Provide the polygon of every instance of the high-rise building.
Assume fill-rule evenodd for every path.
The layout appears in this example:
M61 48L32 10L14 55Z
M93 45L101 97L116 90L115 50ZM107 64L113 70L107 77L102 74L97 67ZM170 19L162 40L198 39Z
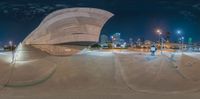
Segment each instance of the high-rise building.
M126 47L126 43L124 39L121 39L121 33L116 33L111 36L112 42L112 46L116 48L125 48Z
M119 44L120 42L121 37L121 33L115 33L115 34L111 36L112 42L115 44Z
M140 38L138 38L136 42L137 46L141 46L142 44L142 42Z
M103 44L110 42L109 41L109 39L107 35L103 34L104 35L101 35L100 39L100 43Z

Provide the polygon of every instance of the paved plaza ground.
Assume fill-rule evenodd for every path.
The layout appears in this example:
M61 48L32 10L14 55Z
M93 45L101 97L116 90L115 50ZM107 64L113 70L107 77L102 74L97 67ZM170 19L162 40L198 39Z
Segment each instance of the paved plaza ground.
M49 55L36 49L31 49L27 48L26 50L16 52L15 61L11 63L12 58L12 54L9 52L0 53L0 98L3 99L199 99L200 95L199 91L200 89L200 53L165 53L162 55L150 56L150 53L135 52L124 50L119 51L117 50L111 50L107 51L103 50L85 51L75 55L62 57Z

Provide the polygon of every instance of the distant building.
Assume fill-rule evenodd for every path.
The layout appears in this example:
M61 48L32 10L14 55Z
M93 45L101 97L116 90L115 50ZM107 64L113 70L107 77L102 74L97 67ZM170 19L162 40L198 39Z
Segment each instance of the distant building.
M131 38L129 38L129 44L131 48L133 45L133 39Z
M121 33L116 33L112 35L111 38L113 43L115 44L119 44L120 42L121 37Z
M121 33L116 33L111 36L112 42L112 46L115 48L125 48L127 44L124 39L121 39Z
M149 40L145 40L143 44L141 45L145 48L150 48L152 46L153 42Z
M100 39L100 43L103 44L110 42L109 41L109 40L108 36L103 34L104 35L101 35Z
M111 36L113 48L114 46L115 48L121 46L120 39L121 41L121 33L116 33Z
M109 48L109 40L108 36L103 34L103 35L100 36L100 43L102 48Z
M142 42L140 38L138 38L136 42L136 46L141 46L142 44Z
M144 43L146 45L151 45L152 43L153 42L149 40L145 40Z

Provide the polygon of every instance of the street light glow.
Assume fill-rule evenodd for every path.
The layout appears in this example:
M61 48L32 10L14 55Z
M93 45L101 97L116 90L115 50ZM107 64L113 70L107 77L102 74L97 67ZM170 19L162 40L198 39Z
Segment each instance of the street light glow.
M161 32L160 29L157 29L156 32L159 33Z
M177 34L181 34L182 33L181 30L177 30Z
M13 44L13 42L11 41L9 41L9 45L12 46Z
M157 29L156 31L160 36L162 33L160 29Z
M161 46L161 50L160 48L161 52L161 56L163 53L163 44L164 40L162 36L162 31L159 29L156 30L156 31L159 35L159 42Z
M184 40L185 39L182 35L181 39Z

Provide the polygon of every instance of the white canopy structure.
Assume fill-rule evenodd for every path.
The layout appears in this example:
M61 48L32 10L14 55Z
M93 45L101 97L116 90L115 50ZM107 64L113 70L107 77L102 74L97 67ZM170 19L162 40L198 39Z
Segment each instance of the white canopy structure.
M99 9L93 8L68 8L60 10L54 12L47 16L35 30L23 41L23 43L28 45L39 44L60 44L74 42L98 42L100 33L102 28L107 21L113 16L113 14L107 11Z

